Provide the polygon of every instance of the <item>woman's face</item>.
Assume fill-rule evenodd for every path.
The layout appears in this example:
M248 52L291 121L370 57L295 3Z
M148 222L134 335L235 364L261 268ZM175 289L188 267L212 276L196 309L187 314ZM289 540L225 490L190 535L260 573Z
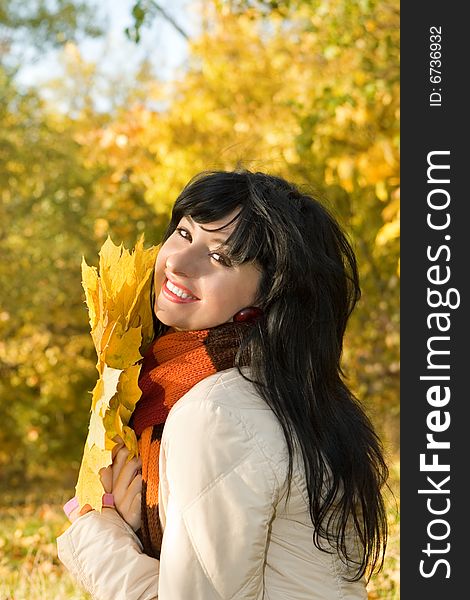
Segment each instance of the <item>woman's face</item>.
M164 324L180 330L199 330L217 326L230 321L235 314L243 308L254 305L261 277L261 272L254 263L244 263L240 265L232 265L224 253L224 245L237 223L230 223L240 211L236 210L220 220L205 224L199 224L192 220L190 216L182 218L176 229L159 250L155 268L154 279L155 289L157 294L154 307L157 318Z

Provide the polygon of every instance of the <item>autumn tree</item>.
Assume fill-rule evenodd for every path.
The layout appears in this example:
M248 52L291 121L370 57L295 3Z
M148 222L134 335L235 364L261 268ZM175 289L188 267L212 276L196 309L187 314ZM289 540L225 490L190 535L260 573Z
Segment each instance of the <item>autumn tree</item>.
M363 297L350 323L344 357L351 383L390 437L397 428L399 369L399 46L399 13L397 0L360 2L356 0L292 1L275 7L271 2L203 3L201 17L203 34L192 41L189 67L181 78L165 88L157 85L147 98L168 107L156 112L146 102L133 103L125 117L111 124L105 135L123 140L119 170L127 172L132 183L144 187L146 200L160 213L167 212L178 192L193 174L203 169L229 169L241 164L252 169L267 170L290 178L325 201L348 230L357 252L361 274Z
M390 447L398 410L399 154L399 37L397 0L353 0L293 1L286 3L256 2L205 2L201 4L201 34L191 41L189 64L169 82L159 81L146 63L128 86L102 88L98 65L87 64L74 44L65 45L63 77L50 83L47 103L36 91L19 92L12 77L1 71L0 94L5 99L0 108L0 232L2 259L0 266L0 393L6 427L0 433L0 463L6 466L13 448L25 465L65 462L80 458L86 430L91 391L97 374L80 279L81 256L96 264L98 250L109 233L114 241L131 246L142 232L149 244L158 241L174 201L183 186L197 172L209 169L232 169L240 166L286 176L327 204L349 232L358 255L363 296L351 320L344 352L345 371L351 384L384 431ZM108 112L98 111L93 95L99 87L115 98Z
M31 46L41 50L53 46L59 46L83 36L97 37L103 33L97 22L97 7L85 2L76 2L69 0L57 0L51 3L34 0L26 3L20 0L0 0L0 58L12 50L12 45L22 45L21 50L16 49L16 53L22 53L25 46Z
M96 264L98 252L108 233L131 248L144 229L154 239L160 231L153 210L143 199L141 189L130 185L125 177L113 180L113 189L102 186L112 167L108 163L90 162L84 132L100 130L111 117L94 111L93 104L85 100L72 115L60 113L43 100L35 90L19 92L13 78L3 70L0 74L0 94L3 100L0 110L0 393L4 426L0 432L0 467L22 485L32 476L50 474L46 466L69 465L80 457L86 431L92 389L96 375L96 356L92 344L81 282L80 262L83 255L90 264ZM81 74L74 60L75 77L92 76L85 64Z

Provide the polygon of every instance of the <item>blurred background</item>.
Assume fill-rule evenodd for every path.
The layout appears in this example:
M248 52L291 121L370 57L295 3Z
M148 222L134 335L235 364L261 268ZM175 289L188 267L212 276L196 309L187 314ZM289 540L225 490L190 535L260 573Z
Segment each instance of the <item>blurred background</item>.
M81 283L80 260L96 265L99 250L107 236L131 249L142 232L148 245L158 244L174 200L185 183L200 170L244 168L275 173L295 182L327 204L349 233L358 257L363 295L349 325L344 352L344 370L349 384L365 405L383 440L391 473L387 498L391 535L384 571L369 583L369 598L399 599L399 136L399 0L171 0L100 0L0 0L0 410L0 600L89 598L76 588L56 557L55 538L68 526L60 506L73 495L87 429L96 360Z

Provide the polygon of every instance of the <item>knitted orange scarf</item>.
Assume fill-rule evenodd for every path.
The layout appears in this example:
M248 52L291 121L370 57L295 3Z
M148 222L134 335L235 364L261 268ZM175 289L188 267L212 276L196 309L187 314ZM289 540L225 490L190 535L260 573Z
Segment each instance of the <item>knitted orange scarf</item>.
M242 332L247 326L246 324L229 323L207 330L174 332L163 335L154 342L144 357L139 382L142 394L133 414L131 424L138 438L139 450L142 462L142 519L141 528L138 533L147 554L156 558L160 557L162 534L158 511L159 457L160 444L164 425L169 412L175 403L198 382L212 374L233 367L236 354L240 346Z

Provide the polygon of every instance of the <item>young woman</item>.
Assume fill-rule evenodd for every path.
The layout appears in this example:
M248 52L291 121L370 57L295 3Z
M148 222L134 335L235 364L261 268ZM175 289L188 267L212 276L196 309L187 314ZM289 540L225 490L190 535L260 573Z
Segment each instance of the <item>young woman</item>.
M72 516L73 524L58 540L59 556L79 582L97 599L224 600L347 600L366 599L366 575L381 566L386 540L386 518L381 490L388 476L381 444L361 406L343 381L340 363L345 326L360 294L355 255L336 221L322 205L281 178L259 173L241 171L202 173L189 182L178 198L156 262L154 281L155 340L143 361L140 382L142 394L131 421L139 440L140 458L126 463L127 451L122 445L104 479L116 507Z

